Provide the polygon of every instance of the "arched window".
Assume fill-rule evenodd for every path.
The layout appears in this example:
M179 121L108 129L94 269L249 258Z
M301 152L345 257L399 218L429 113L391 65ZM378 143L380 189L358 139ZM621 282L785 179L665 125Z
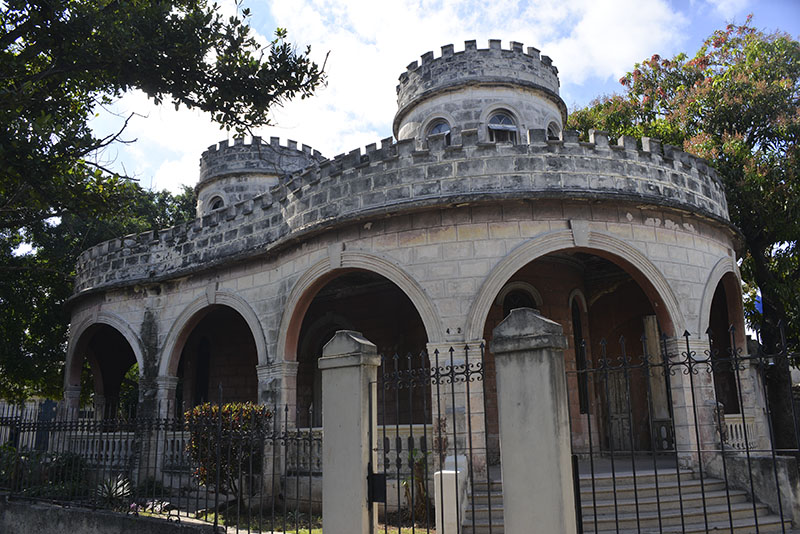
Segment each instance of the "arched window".
M547 136L548 140L560 140L560 129L558 125L554 122L549 122L547 129Z
M449 123L442 119L438 119L432 123L427 132L426 137L433 135L440 134L445 134L445 144L450 146L451 142L451 137L450 133L451 129Z
M509 112L503 111L498 111L491 116L488 122L488 126L489 142L495 142L516 144L517 140L517 126Z
M513 309L522 308L538 309L537 303L531 293L522 289L514 289L507 294L503 300L503 316L506 318Z
M210 208L212 210L216 210L224 207L224 202L222 198L218 196L212 198L209 202Z

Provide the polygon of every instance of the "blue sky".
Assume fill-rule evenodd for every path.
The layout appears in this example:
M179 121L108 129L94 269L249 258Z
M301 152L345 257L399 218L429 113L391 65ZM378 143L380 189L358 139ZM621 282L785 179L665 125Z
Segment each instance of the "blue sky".
M800 0L537 0L533 1L497 0L493 2L440 0L394 1L355 0L347 2L328 0L294 0L288 1L244 0L252 13L251 25L266 43L277 26L288 28L290 41L301 46L312 45L312 55L321 62L330 51L326 70L330 81L313 98L291 102L273 113L274 125L257 132L264 137L275 136L311 145L329 157L372 143L391 135L391 124L396 108L395 83L406 65L431 49L438 56L441 45L454 44L456 51L463 49L463 40L476 39L479 47L486 47L490 38L501 39L505 48L511 40L535 47L551 57L559 70L562 97L570 109L587 105L593 98L620 90L617 80L637 62L656 53L666 58L682 51L693 54L708 35L730 21L743 22L751 12L754 26L770 31L778 29L800 38ZM202 114L170 106L155 107L142 93L130 93L110 110L119 114L137 111L124 136L137 143L112 147L100 156L104 162L137 177L145 188L178 190L181 185L195 185L200 154L210 145L228 136ZM122 119L102 109L93 124L99 133L112 131ZM233 0L223 0L220 7L227 12L235 10Z

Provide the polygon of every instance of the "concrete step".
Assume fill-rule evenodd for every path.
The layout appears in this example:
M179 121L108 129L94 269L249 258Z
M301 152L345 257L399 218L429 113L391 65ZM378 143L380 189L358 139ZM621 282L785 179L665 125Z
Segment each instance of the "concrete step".
M465 521L462 525L462 534L504 534L504 527L502 519L496 522L493 517L490 525L488 519L475 520L474 525L472 521Z
M632 499L634 495L645 497L677 495L687 493L696 493L718 491L724 490L725 486L724 481L713 479L706 479L702 482L698 479L681 479L680 484L676 480L670 481L658 481L657 485L653 483L640 483L638 480L636 485L622 481L615 487L611 486L594 486L594 496L599 499L612 498L614 494L618 498L627 499ZM581 500L591 500L593 494L591 486L581 486Z
M614 527L595 531L592 523L584 521L584 534L639 534L643 533L674 534L704 534L709 533L732 534L777 534L782 532L780 517L775 516L758 517L758 526L753 518L742 520L734 520L732 528L729 521L719 522L709 522L707 530L704 522L681 525L664 526L659 530L658 526L653 529L643 528L639 530L635 528L618 530ZM784 525L786 534L797 533L791 530L791 522L786 521Z
M658 482L675 482L679 479L682 481L696 478L696 474L692 471L688 470L681 470L677 472L674 470L658 470L657 472L650 469L636 472L636 477L631 471L612 473L605 472L601 473L595 473L594 479L595 487L607 487L615 485L632 485L634 482L634 477L637 484L654 484L657 476ZM591 486L592 478L590 473L581 473L579 477L581 487Z
M618 524L620 529L637 529L637 526L648 531L657 530L659 526L679 526L683 524L703 524L706 516L709 523L727 523L731 515L735 521L754 521L754 510L751 502L731 504L730 513L727 505L706 506L705 511L701 505L690 508L684 508L683 513L678 509L661 510L660 515L656 512L639 512L638 519L635 510L622 510L616 514L612 513L597 516L596 521L598 530L615 530ZM755 514L760 517L769 515L768 509L765 505L755 504ZM591 514L584 514L584 524L594 528L596 518Z
M680 497L676 494L653 496L643 496L639 495L638 499L617 497L616 501L610 496L604 495L602 499L598 496L594 502L591 498L580 501L583 514L591 514L593 509L597 509L598 515L613 514L615 510L621 511L635 511L638 505L639 512L655 512L669 510L680 510L682 506L685 510L695 507L702 502L703 494L691 492L682 492ZM706 491L705 496L706 504L711 506L716 505L727 505L728 500L733 504L747 502L747 493L739 490L731 490L727 492L723 489L713 491Z
M473 515L478 520L487 520L491 515L493 523L501 523L504 516L504 510L501 502L493 502L491 508L487 505L480 505L476 504L472 505L467 505L464 522L467 523L471 522Z

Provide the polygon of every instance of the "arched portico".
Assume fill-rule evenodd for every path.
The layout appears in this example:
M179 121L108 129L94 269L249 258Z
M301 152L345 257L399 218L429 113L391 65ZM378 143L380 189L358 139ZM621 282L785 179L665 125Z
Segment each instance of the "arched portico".
M423 323L429 343L436 343L444 340L444 329L435 307L420 285L405 271L392 261L378 255L355 251L341 251L339 260L332 262L330 257L322 259L308 269L295 283L288 297L279 330L277 348L277 358L286 361L296 361L300 328L307 309L318 290L335 277L350 270L362 270L382 276L397 286L412 302Z
M140 377L143 370L143 350L141 340L123 318L112 313L102 312L85 319L72 330L67 352L64 383L65 399L68 409L73 410L79 408L79 396L75 393L80 391L82 370L84 361L88 361L92 370L93 386L95 404L100 413L116 409L119 405L120 388L126 373L134 364L138 364L138 372Z
M555 252L567 250L580 250L608 259L628 272L640 285L653 302L662 330L668 335L673 335L685 322L679 303L667 280L658 268L639 250L618 238L605 233L590 231L581 246L576 246L573 230L559 230L535 236L512 251L496 266L484 281L466 319L467 340L481 339L488 314L494 300L502 288L519 269L540 257Z
M254 339L259 365L264 365L269 361L264 333L260 322L255 312L246 300L233 292L222 290L210 291L195 300L182 311L171 327L161 353L158 376L162 377L175 376L183 347L192 330L203 317L203 311L213 305L225 306L236 311L247 324Z

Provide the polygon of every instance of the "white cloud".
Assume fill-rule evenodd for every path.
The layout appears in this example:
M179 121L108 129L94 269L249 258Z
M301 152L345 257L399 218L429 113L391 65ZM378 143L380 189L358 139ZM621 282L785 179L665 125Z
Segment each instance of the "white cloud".
M718 14L726 20L731 20L738 14L745 10L750 3L750 0L706 0L706 3L710 5Z
M301 49L311 43L313 56L321 63L330 51L326 68L329 83L310 99L292 101L272 113L275 125L259 132L263 137L278 136L310 145L329 157L372 143L391 135L391 124L396 108L396 83L405 66L430 49L438 56L441 45L452 44L461 51L464 40L476 39L479 47L486 47L489 38L501 38L505 48L512 39L541 49L543 54L551 56L559 69L563 94L580 84L601 84L628 71L632 65L656 51L666 55L674 53L684 38L688 19L663 0L500 0L490 3L473 0L400 0L386 3L369 0L294 0L290 2L252 3L251 10L270 9L275 25L289 29L289 39ZM207 116L185 110L176 111L168 104L157 108L141 93L132 93L116 104L115 110L134 110L148 115L148 119L133 118L125 137L138 139L136 144L117 147L117 163L142 179L142 184L176 191L180 184L196 184L200 154L209 145L226 138L226 133L211 124ZM106 116L95 122L108 130L113 121ZM270 34L274 28L260 28L260 34ZM225 1L226 10L231 10L232 0Z

